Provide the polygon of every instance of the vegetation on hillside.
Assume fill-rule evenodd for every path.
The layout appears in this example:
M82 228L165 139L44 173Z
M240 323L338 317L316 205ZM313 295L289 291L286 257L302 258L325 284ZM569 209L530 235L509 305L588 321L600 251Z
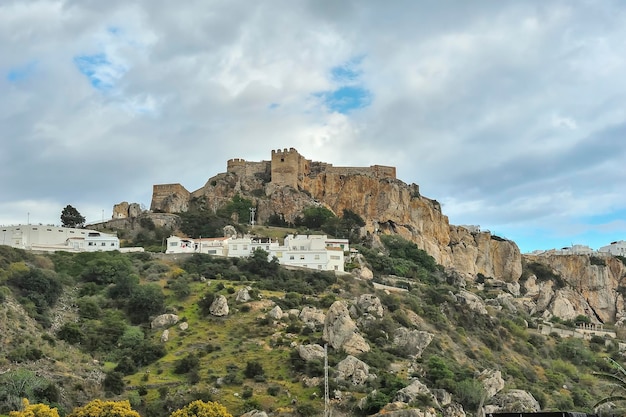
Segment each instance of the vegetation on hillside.
M268 261L266 252L258 251L249 258L220 258L200 254L170 258L143 253L126 255L117 252L40 255L0 246L0 367L11 370L0 374L0 414L21 409L23 399L57 408L61 416L77 414L76 406L95 399L127 400L130 407L144 417L168 417L175 409L185 416L193 414L193 401L218 402L233 416L254 409L307 416L319 414L323 408L323 384L311 383L325 374L322 360L304 361L292 346L313 343L324 345L323 326L303 322L296 313L272 320L267 314L275 303L285 311L311 306L325 311L336 299L350 304L361 294L375 294L384 306L384 316L361 323L359 330L372 349L357 356L377 375L360 386L337 378L336 366L347 354L329 347L330 389L343 392L343 401L334 401L333 407L352 416L376 413L416 377L431 389L445 389L473 416L485 399L485 391L477 376L485 370L500 370L507 389L522 389L531 392L545 410L570 410L591 411L597 402L611 393L597 373L610 373L613 369L606 358L622 363L616 342L598 337L587 340L543 336L535 330L540 318L496 306L497 294L468 288L486 300L488 314L479 314L455 298L454 280L419 247L397 236L380 236L378 247L374 240L357 246L365 263L373 270L376 281L401 287L407 291L390 293L376 290L371 283L323 272L284 269L275 261ZM416 359L394 345L393 334L400 327L432 333L435 338ZM151 329L151 318L163 313L175 313L188 327L170 326L168 341L161 341L162 329ZM226 298L231 309L227 317L214 317L208 311L218 295ZM525 274L535 273L541 281L561 278L537 265L525 265ZM434 399L424 394L410 404L416 407L434 406ZM240 290L247 290L251 301L236 301ZM92 375L99 375L95 386L91 381ZM84 369L94 370L81 376Z

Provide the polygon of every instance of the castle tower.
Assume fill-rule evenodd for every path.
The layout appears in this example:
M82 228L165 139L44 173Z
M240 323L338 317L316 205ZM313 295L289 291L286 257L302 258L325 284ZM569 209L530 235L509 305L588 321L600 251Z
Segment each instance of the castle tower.
M310 174L310 169L311 161L306 159L293 148L281 150L272 150L271 161L271 182L276 185L283 186L290 186L296 189L301 188L305 179Z

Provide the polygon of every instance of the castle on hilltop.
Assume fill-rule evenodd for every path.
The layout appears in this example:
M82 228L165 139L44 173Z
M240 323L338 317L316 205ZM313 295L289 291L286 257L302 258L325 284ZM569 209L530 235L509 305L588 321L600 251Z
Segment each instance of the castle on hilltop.
M294 148L272 150L270 161L253 162L238 158L227 160L227 174L234 174L242 178L255 176L267 179L272 185L280 187L288 186L297 189L306 189L310 181L320 175L332 175L340 177L354 175L361 175L379 179L396 179L396 168L390 166L374 165L367 167L335 167L330 163L318 162L307 159ZM180 184L159 184L153 186L153 192L151 206L151 210L158 211L173 199L179 200L181 209L186 210L185 203L193 195L200 191L190 192Z
M266 173L270 172L271 183L278 186L290 186L294 188L302 188L306 179L314 177L322 173L331 173L341 175L363 175L378 178L396 178L396 167L377 165L367 167L335 167L331 164L320 162L315 162L304 157L294 148L279 150L271 150L271 161L252 162L241 159L231 159L227 161L227 172L243 176Z

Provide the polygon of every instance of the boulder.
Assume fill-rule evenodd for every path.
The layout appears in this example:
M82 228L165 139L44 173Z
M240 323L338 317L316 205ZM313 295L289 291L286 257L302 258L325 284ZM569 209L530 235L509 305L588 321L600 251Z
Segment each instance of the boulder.
M335 301L328 310L324 324L323 337L334 349L342 349L349 354L356 355L370 350L369 346L358 332L357 326L351 318L346 305L343 301Z
M175 324L179 321L179 317L174 314L162 314L153 319L151 323L151 328L154 329L164 328L169 327Z
M526 412L536 412L540 411L540 406L537 400L527 391L515 389L499 393L493 397L489 404L485 408L485 413L504 412L513 412L517 413Z
M299 315L300 320L302 320L306 326L314 330L315 329L324 325L325 317L324 312L314 307L305 306L302 310Z
M403 402L408 404L416 400L420 396L425 395L431 397L433 403L439 407L437 400L427 386L422 383L418 379L414 379L409 385L397 391L394 401L398 401Z
M246 287L239 289L236 295L236 301L239 302L246 302L251 300L251 297L249 293L250 287Z
M210 314L219 317L223 316L227 316L229 312L229 309L226 297L222 295L218 295L215 299L211 305L209 309Z
M184 331L188 329L189 325L187 322L183 322L178 325L180 326L178 326L181 331Z
M455 295L458 301L465 304L472 310L480 314L484 315L488 315L484 301L478 296L470 292L462 290L457 294Z
M420 357L426 347L430 344L434 337L434 335L428 332L401 327L395 330L393 338L393 344L407 357L414 359Z
M379 298L372 294L363 294L357 298L356 303L359 311L363 313L367 313L371 315L379 318L383 317L384 311L382 304Z
M268 316L273 319L276 320L280 320L283 316L283 312L279 305L277 305L268 312Z
M341 381L346 381L354 385L362 385L376 376L369 374L369 365L349 354L346 358L337 364L337 379Z
M299 355L304 361L308 362L314 360L323 360L325 356L325 350L321 345L317 344L310 344L306 345L298 345L297 350Z
M393 402L386 405L377 413L371 416L375 417L437 417L436 409L431 408L421 409L415 408L411 408L406 404L402 402Z
M443 407L442 412L443 417L466 417L466 414L461 404L455 402L447 405Z
M161 342L167 342L169 339L169 330L165 329L162 333L162 334L160 338Z
M265 411L255 410L251 410L241 415L241 417L268 417L267 413Z
M499 370L492 370L486 369L480 373L477 379L481 382L485 389L486 397L488 399L494 396L504 388L505 383Z

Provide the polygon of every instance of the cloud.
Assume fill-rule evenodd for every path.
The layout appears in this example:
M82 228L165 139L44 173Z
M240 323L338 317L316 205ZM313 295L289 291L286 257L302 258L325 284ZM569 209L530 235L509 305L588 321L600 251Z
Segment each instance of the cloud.
M148 205L154 183L179 182L192 191L202 186L210 176L224 171L227 158L268 159L271 149L295 147L308 158L340 165L394 165L402 181L419 184L423 195L440 200L452 223L476 224L527 240L525 245L558 244L561 235L567 240L609 238L611 226L621 231L617 216L626 206L623 171L626 80L625 12L618 1L597 3L558 1L513 3L484 1L443 3L405 0L389 5L365 1L275 1L268 3L193 0L175 7L163 0L111 1L40 0L35 2L8 0L0 3L0 39L4 40L0 63L0 130L5 138L0 159L0 175L6 179L0 201L7 222L24 217L24 210L44 222L57 220L59 209L70 203L93 220L122 200ZM49 209L47 215L24 202L34 201ZM607 217L600 226L588 220Z

